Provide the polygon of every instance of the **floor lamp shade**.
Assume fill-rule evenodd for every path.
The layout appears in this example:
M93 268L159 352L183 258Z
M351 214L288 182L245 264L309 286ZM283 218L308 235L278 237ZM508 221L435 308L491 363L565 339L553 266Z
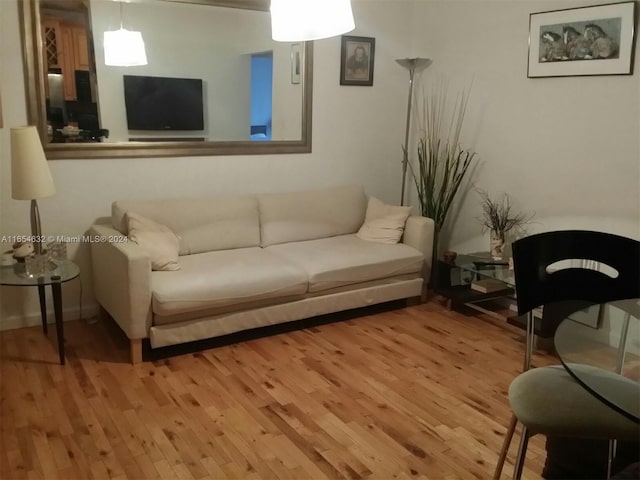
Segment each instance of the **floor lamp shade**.
M141 32L137 31L131 31L121 28L119 30L113 31L104 31L104 43L105 65L110 66L121 66L125 67L132 66L140 66L148 64L145 47Z
M275 41L291 42L316 40L339 35L353 30L355 26L350 0L271 0L271 7L272 37Z
M12 189L12 198L18 200L31 200L51 196L56 192L51 173L46 159L38 132L35 126L11 128L11 167Z

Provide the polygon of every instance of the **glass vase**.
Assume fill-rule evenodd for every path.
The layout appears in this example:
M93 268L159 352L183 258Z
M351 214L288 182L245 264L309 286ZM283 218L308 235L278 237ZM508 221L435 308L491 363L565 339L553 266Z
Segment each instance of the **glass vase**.
M490 254L493 260L503 260L505 251L506 239L505 232L493 230L491 230L490 237Z

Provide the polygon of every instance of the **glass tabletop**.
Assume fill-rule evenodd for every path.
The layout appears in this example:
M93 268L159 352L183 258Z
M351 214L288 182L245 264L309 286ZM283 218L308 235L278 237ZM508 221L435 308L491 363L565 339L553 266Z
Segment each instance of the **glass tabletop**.
M554 338L556 350L563 364L569 373L592 394L628 418L640 423L640 299L630 299L610 303L593 305L573 313L563 320L557 328Z
M15 286L27 286L48 285L54 283L63 283L76 278L79 274L79 267L71 260L60 261L52 264L51 269L41 276L36 277L27 275L24 263L18 262L8 266L0 266L0 285Z
M458 255L455 260L455 266L483 277L493 278L502 281L511 287L515 287L515 282L514 271L509 269L508 261L504 260L494 260L488 252L473 253Z

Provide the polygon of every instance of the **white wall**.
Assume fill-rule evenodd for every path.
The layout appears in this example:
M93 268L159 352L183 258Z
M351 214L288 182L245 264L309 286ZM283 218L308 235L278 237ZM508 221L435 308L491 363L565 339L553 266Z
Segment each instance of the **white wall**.
M410 33L406 27L411 17L410 3L369 0L353 2L358 27L353 34L377 37L374 87L340 87L339 82L340 38L316 41L314 55L313 153L304 155L126 159L114 160L58 160L49 162L57 189L57 195L39 201L44 230L46 234L82 235L96 218L109 215L111 202L116 199L168 196L187 196L287 191L345 184L363 184L368 192L390 202L396 201L399 194L400 145L403 139L407 76L393 60L406 55ZM0 130L0 204L1 210L0 235L29 234L29 202L10 199L10 174L9 127L26 124L26 113L17 4L17 0L1 0L0 7L2 40L0 46L2 61L0 76L5 127ZM35 289L0 287L1 329L38 323L39 313ZM82 266L83 306L96 309L91 293L91 268L88 245L70 247L71 256ZM77 316L79 283L74 281L63 287L68 320ZM2 243L2 251L9 249L11 244Z
M272 127L271 131L273 140L296 139L301 139L302 109L302 80L297 84L291 84L292 73L291 56L292 44L286 43L274 42L273 57L273 67L272 114ZM304 62L303 55L300 62Z
M322 40L315 43L313 126L313 153L306 155L98 160L57 160L50 163L58 194L40 202L44 232L80 236L97 217L107 216L113 199L273 192L361 182L369 193L389 202L399 201L401 148L403 142L408 75L394 60L402 57L420 55L434 60L419 81L426 86L439 72L448 76L454 89L474 80L464 143L478 151L481 163L473 182L489 191L508 191L522 208L537 213L531 232L564 228L590 228L640 238L640 76L526 79L526 68L529 13L601 2L597 0L564 0L542 1L516 0L449 0L444 1L353 0L357 28L352 34L376 37L374 87L340 87L339 82L340 38ZM26 123L17 8L16 0L0 0L2 65L0 76L5 126L0 132L0 235L28 234L28 202L10 199L9 127ZM485 250L489 247L475 218L480 214L474 193L462 198L449 240L445 238L442 245L460 251ZM2 329L38 321L37 295L32 290L0 287ZM71 253L82 269L84 305L93 304L90 287L90 259L87 245L71 248ZM73 318L80 288L76 281L64 287L68 318ZM636 73L640 69L637 48Z
M640 49L636 49L634 76L606 76L527 79L528 27L530 13L602 3L598 0L432 0L416 4L412 51L418 55L433 58L433 65L421 76L421 85L427 87L441 74L450 80L451 94L473 82L463 146L477 150L480 163L473 181L477 186L492 192L507 191L521 209L537 213L529 229L530 233L557 229L582 228L611 232L640 239ZM449 218L450 235L445 235L442 246L462 252L488 250L488 235L483 236L477 218L481 213L476 194L472 192L463 199L457 218Z

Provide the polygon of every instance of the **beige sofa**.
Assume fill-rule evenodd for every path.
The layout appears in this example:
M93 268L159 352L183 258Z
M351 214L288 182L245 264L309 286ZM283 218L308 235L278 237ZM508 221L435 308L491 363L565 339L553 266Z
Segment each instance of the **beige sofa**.
M363 223L368 200L362 188L350 186L304 192L224 197L117 201L113 203L111 224L94 224L90 235L116 239L112 242L95 242L91 244L94 290L97 301L119 325L131 341L132 363L142 359L141 339L149 338L152 348L162 347L389 301L420 296L430 270L434 228L432 219L415 216L408 217L401 243L390 245L362 240L355 235ZM152 271L149 256L138 244L127 240L126 212L134 212L167 226L178 235L180 271Z

